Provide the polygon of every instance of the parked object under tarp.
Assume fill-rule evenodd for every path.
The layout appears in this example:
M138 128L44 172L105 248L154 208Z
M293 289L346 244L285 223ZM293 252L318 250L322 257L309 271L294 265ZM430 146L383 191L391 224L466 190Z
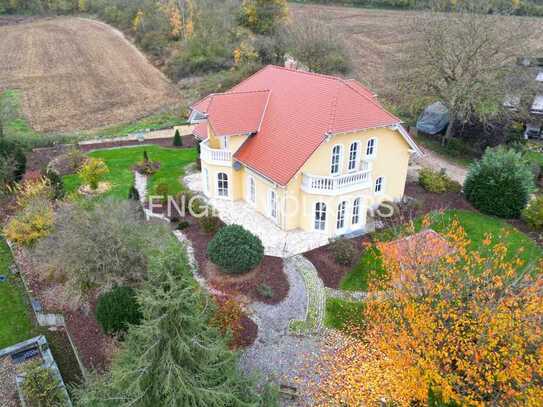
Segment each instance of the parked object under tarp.
M434 135L441 132L445 130L449 122L449 115L447 107L443 103L439 102L435 102L427 107L423 112L419 118L416 125L417 130L427 134Z

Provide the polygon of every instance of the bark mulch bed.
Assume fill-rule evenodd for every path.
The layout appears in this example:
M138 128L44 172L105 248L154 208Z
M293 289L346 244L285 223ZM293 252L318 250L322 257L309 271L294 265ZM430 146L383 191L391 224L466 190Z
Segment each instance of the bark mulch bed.
M464 197L463 193L449 192L441 194L429 192L417 183L407 183L405 189L405 196L407 196L415 199L419 203L415 209L415 216L423 215L432 211L451 209L456 209L476 211L468 201Z
M237 278L224 274L221 279L221 273L213 273L213 279L209 279L210 275L206 271L214 269L209 266L210 261L207 257L207 246L213 236L202 231L196 220L191 217L187 217L190 226L182 231L191 241L194 248L195 257L199 266L199 271L213 287L234 295L243 295L252 301L257 301L269 304L276 304L280 302L287 296L289 289L289 283L283 269L283 259L271 256L264 256L262 263L259 267L261 271L252 273L248 279L245 274ZM258 287L263 284L268 286L273 290L273 295L269 298L262 295L258 292Z
M325 287L336 289L338 289L341 281L344 275L351 271L353 266L345 266L337 264L331 249L331 245L325 245L305 253L303 254L316 268L320 278L323 280ZM371 241L371 236L367 235L349 239L354 242L356 248L362 253L364 246ZM357 258L353 261L353 265L357 263L359 259Z
M15 260L28 285L33 297L41 301L45 313L59 313L64 316L67 330L72 339L84 366L101 372L108 367L115 347L115 340L104 334L94 317L94 311L96 300L96 294L90 296L90 301L74 306L78 301L68 304L68 296L61 285L37 275L29 256L25 249L17 248L15 255Z

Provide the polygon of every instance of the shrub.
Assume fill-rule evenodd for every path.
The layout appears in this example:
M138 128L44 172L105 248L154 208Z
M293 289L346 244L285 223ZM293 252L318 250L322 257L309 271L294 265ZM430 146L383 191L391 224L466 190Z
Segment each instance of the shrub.
M177 225L177 230L183 230L188 228L189 226L190 228L190 223L187 221L180 221Z
M133 200L138 202L140 201L140 197L139 193L137 189L133 184L129 190L128 197L129 200Z
M518 218L528 202L529 196L535 189L533 177L530 164L522 158L522 154L503 148L487 149L481 160L471 165L464 186L464 193L473 206L485 213L506 218Z
M42 365L41 361L35 360L24 366L23 370L24 378L21 388L23 394L27 405L34 406L60 406L67 405L65 395L59 386L60 382L53 374L50 369Z
M257 266L262 260L264 253L264 249L259 238L239 225L229 225L220 229L208 245L208 255L211 261L226 272L235 274L247 272Z
M64 182L61 176L55 171L51 169L47 169L45 173L45 177L46 177L51 188L52 194L53 199L60 199L64 198L65 194Z
M89 185L92 190L96 190L98 187L101 180L109 173L109 169L103 160L95 158L88 158L85 162L81 168L78 173L82 181L85 185Z
M161 198L163 203L167 203L168 201L169 192L169 188L168 184L164 183L159 183L161 184L158 184L155 191L157 195L159 195Z
M178 129L176 129L173 140L173 146L178 147L184 146L183 145L183 140L180 134Z
M268 285L264 283L261 283L257 288L257 290L258 294L267 299L269 299L273 298L274 293L273 288Z
M101 295L98 299L96 307L96 318L105 333L109 335L116 334L122 335L127 332L129 324L136 325L141 321L142 317L141 310L136 298L136 293L131 287L121 286L116 286L110 291Z
M528 205L522 212L522 219L530 226L535 229L543 229L543 197L541 195L530 201Z
M208 234L215 234L220 227L221 226L221 222L220 218L217 217L212 215L206 215L199 218L198 217L198 222L203 231Z
M430 192L436 193L453 192L460 192L462 187L459 183L453 180L447 176L444 170L438 172L428 168L424 168L419 171L419 184L426 190Z
M357 253L354 243L350 240L344 239L337 239L332 242L330 246L331 251L337 264L345 266L351 266Z
M40 200L47 201L53 198L54 193L48 181L40 175L35 179L28 179L15 186L14 190L16 197L17 204L20 208L24 208L30 204L33 200Z
M27 203L27 205L8 222L4 229L5 236L10 240L21 245L28 246L34 244L37 240L50 234L54 221L54 213L51 205L49 201L41 199L35 199Z
M160 168L160 163L156 161L151 161L146 150L144 150L143 155L143 160L138 163L134 166L134 170L140 173L140 174L150 176L157 172Z

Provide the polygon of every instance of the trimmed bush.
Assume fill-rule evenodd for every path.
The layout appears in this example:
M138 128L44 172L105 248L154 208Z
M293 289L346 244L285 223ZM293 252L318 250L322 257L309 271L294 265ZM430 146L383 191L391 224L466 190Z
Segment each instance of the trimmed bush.
M64 198L65 194L65 190L63 180L61 176L55 171L51 169L45 170L45 175L52 190L52 194L54 199L60 199Z
M527 207L523 210L521 215L523 220L534 229L543 229L543 196L540 195L536 198L530 201Z
M136 298L135 292L131 287L117 286L110 291L101 295L98 299L96 310L96 318L105 333L110 335L117 334L124 334L128 329L129 324L139 324L142 318L141 310Z
M238 274L246 272L257 266L262 260L264 253L264 249L260 239L256 236L239 225L229 225L220 229L208 245L208 255L211 261L227 273Z
M344 239L338 239L331 242L330 249L334 257L336 263L340 265L347 266L351 266L357 253L354 243L350 240Z
M487 149L482 159L471 165L464 186L464 192L467 199L478 209L482 212L504 218L518 218L528 202L529 196L535 189L531 165L524 159L520 153L500 147L496 149Z
M456 192L460 192L462 188L461 184L453 180L448 176L446 174L444 170L438 172L428 168L424 168L419 171L419 184L427 191L435 193Z
M210 215L208 215L198 218L198 222L200 226L204 232L210 234L214 234L217 232L221 225L221 221L218 217Z
M140 197L139 193L137 189L133 184L130 189L128 194L128 198L129 200L133 200L138 202L140 201Z
M178 129L176 129L173 140L173 146L178 147L182 147L183 145L183 141L182 137L181 137Z

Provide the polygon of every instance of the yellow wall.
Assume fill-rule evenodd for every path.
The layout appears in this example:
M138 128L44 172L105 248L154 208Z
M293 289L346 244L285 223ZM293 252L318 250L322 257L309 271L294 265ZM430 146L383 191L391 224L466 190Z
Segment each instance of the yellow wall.
M327 207L326 235L335 236L338 204L343 200L347 201L346 220L348 231L351 220L353 200L360 197L363 202L360 213L362 226L365 222L366 213L368 209L376 207L382 200L399 200L403 196L410 153L408 144L398 132L388 129L374 129L351 134L335 135L320 146L286 187L279 186L247 168L243 167L236 172L232 168L212 165L202 162L202 168L208 168L211 188L211 197L217 197L217 173L223 171L229 175L231 200L248 200L248 186L247 175L251 175L255 180L257 201L254 206L257 211L267 216L268 208L268 191L274 187L278 196L280 217L276 222L287 231L298 228L311 232L314 228L314 210L316 202L325 202ZM372 172L371 187L339 196L332 196L309 194L300 190L304 173L323 176L330 175L331 154L334 146L338 144L342 146L342 154L340 175L347 174L349 150L352 142L359 141L361 155L358 159L365 159L365 154L367 141L374 136L377 140L376 153L372 160ZM231 136L229 146L233 153L246 140L247 136ZM383 194L376 194L373 191L375 179L382 175L385 179Z

